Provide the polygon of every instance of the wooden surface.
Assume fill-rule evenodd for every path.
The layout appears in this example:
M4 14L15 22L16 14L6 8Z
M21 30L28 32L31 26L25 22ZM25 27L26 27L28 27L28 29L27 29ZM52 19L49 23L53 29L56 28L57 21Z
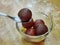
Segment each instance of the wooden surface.
M39 43L33 43L26 41L22 39L20 34L17 30L15 26L15 22L12 20L8 18L4 17L0 17L0 45L60 45L60 1L58 0L50 0L53 6L55 6L56 10L57 11L54 11L52 15L54 26L52 32L47 36L45 40ZM23 4L25 4L24 0L20 0L20 3L16 3L19 1L9 0L0 0L0 12L4 12L12 16L17 16L18 11L22 8L26 6ZM38 5L35 6L38 8ZM32 9L34 9L33 7ZM27 0L27 1L28 1L29 0ZM31 6L30 5L30 7L31 7Z

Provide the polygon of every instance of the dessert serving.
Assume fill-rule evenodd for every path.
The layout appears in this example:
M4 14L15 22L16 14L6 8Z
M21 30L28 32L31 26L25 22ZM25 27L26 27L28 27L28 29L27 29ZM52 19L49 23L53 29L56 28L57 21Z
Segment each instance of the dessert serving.
M46 36L48 35L49 32L51 30L49 29L51 27L51 24L50 24L51 22L49 22L50 21L51 21L50 18L46 15L40 13L39 15L34 15L33 12L30 9L27 8L23 8L23 9L19 10L18 15L19 18L20 18L21 21L21 23L20 23L21 25L20 25L20 29L19 26L18 26L19 24L17 24L17 29L20 31L20 33L22 35L23 39L25 39L32 42L38 42L42 40L45 39ZM48 23L50 23L48 24ZM27 38L29 38L27 39ZM48 22L47 21L48 21ZM28 39L29 39L29 40Z
M22 26L27 29L26 30L25 34L33 36L41 35L45 34L48 30L48 28L45 24L45 22L41 19L36 19L36 21L34 21L33 17L32 19L32 14L31 10L28 9L28 8L24 8L20 10L18 14L18 15L20 18L22 22Z

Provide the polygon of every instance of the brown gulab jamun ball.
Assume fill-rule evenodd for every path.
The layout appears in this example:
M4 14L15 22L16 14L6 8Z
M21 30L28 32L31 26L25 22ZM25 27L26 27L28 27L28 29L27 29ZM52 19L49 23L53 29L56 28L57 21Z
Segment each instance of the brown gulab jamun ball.
M45 24L45 22L41 19L37 19L34 23L33 27L35 28L40 24Z
M32 27L34 23L33 19L31 19L27 22L22 22L22 26L25 28L31 28Z
M35 29L31 28L30 28L28 29L27 29L25 33L28 35L35 36L36 34L36 33Z
M39 24L36 28L36 35L40 35L44 34L48 31L48 27L47 26L43 24Z
M28 8L24 8L22 9L18 12L18 15L22 22L23 21L29 21L31 19L32 15L31 9L30 11Z

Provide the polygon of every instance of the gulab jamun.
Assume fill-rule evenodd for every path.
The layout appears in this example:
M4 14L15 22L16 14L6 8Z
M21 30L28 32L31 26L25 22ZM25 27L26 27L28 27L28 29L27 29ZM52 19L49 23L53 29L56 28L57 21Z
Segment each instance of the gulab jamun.
M36 34L35 29L31 28L27 29L25 33L28 35L35 36Z
M40 35L44 34L48 31L48 27L47 26L43 24L39 24L36 28L36 35Z
M18 15L22 22L25 21L29 21L31 19L32 15L31 9L30 11L28 8L24 8L22 9L18 12Z
M34 28L35 28L40 24L45 24L45 22L41 19L37 19L34 23Z
M27 22L22 22L22 26L25 28L31 28L34 24L34 23L33 19L31 19Z

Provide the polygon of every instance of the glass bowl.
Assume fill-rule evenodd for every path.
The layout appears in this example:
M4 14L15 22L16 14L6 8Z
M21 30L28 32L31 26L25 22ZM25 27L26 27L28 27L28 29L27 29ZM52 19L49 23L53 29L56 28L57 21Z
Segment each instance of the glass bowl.
M42 19L45 23L45 24L48 28L48 32L45 33L45 34L37 36L31 36L24 33L25 32L25 28L23 28L22 24L17 22L16 25L17 30L18 30L22 37L24 39L28 41L35 42L39 42L46 38L47 35L51 32L53 25L53 23L51 17L47 15L42 12L36 12L32 14L32 16L33 20L40 19Z
M20 34L21 34L22 38L28 41L35 42L39 42L45 39L46 37L51 31L53 27L53 22L51 17L51 13L54 9L54 8L48 0L34 0L26 1L28 0L20 1L18 0L16 1L19 6L20 6L20 4L21 4L21 9L22 8L27 8L31 10L32 12L32 16L33 20L40 19L44 20L44 21L48 28L48 32L45 33L45 34L37 36L31 36L24 33L25 28L23 28L22 24L17 22L16 23L16 27ZM18 2L23 2L21 3Z

